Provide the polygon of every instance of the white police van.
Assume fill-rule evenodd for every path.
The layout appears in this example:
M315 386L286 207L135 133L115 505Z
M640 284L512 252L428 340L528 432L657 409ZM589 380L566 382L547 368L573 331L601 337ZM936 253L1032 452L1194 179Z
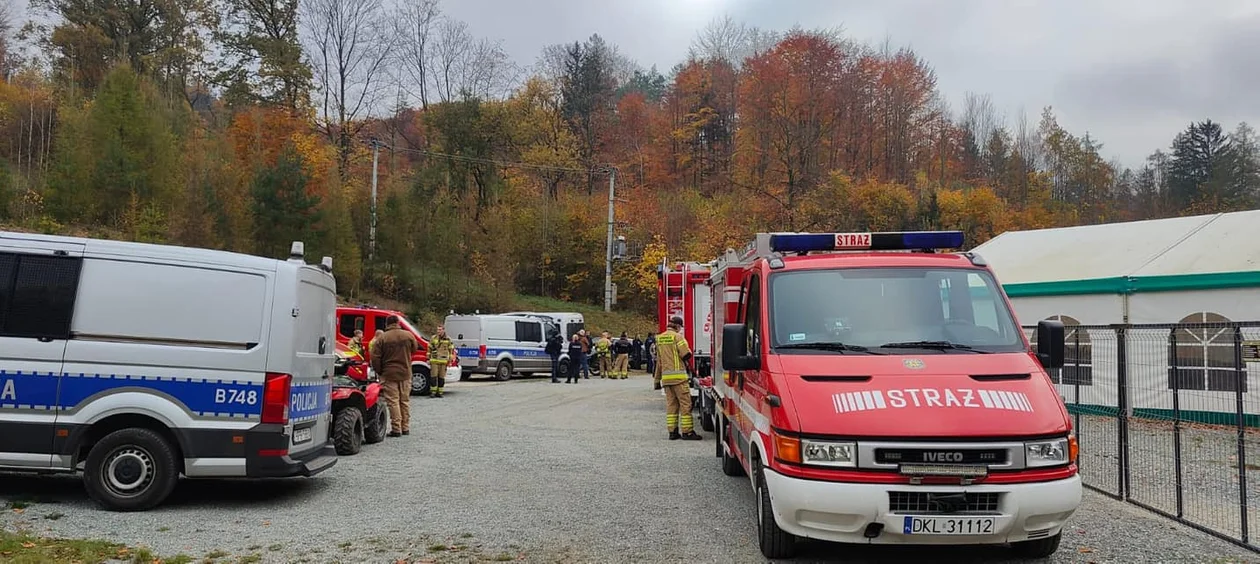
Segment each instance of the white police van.
M295 243L288 262L213 250L101 240L0 232L0 471L81 472L89 495L103 508L121 511L146 510L164 501L180 478L312 476L336 464L335 452L328 440L334 348L335 289L331 257L318 266L305 264L302 242Z
M551 372L550 357L545 351L548 322L544 319L503 315L478 314L474 315L448 315L444 322L446 333L457 349L462 375L477 374L493 374L497 380L504 381L509 380L515 372L529 377L536 372Z

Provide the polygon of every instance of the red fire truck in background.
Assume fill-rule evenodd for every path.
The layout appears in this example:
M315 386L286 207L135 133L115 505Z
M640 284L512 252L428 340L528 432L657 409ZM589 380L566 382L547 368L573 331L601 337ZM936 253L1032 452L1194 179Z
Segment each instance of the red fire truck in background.
M713 377L700 379L702 406L715 403L704 429L717 429L716 452L724 475L748 477L756 495L758 545L766 558L792 557L798 537L845 543L945 545L950 544L1008 544L1023 556L1046 557L1057 550L1064 526L1080 504L1082 493L1077 463L1078 445L1067 410L1046 371L1064 366L1063 324L1041 320L1033 351L993 273L978 254L936 252L963 247L962 232L909 232L901 233L760 233L741 251L729 250L714 262L661 267L660 318L683 313L688 341L706 346L695 358Z
M703 430L713 432L716 419L716 396L712 393L713 339L713 328L712 293L709 285L710 265L693 262L678 262L672 265L663 262L658 268L658 332L664 332L669 319L675 316L683 318L683 334L693 351L691 367L696 379L691 382L692 408L700 411L699 422Z

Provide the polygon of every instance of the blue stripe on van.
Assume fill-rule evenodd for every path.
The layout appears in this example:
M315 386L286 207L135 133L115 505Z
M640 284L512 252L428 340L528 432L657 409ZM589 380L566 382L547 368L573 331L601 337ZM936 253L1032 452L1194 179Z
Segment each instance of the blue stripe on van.
M545 351L540 349L498 348L487 348L486 353L487 358L497 357L501 354L506 353L515 358L549 358ZM465 347L457 348L457 354L462 358L478 358L480 353L478 348Z
M156 377L143 375L64 373L60 379L55 373L36 373L17 371L0 371L0 408L40 410L69 410L79 407L102 393L121 391L141 391L166 397L199 416L220 416L256 419L260 417L263 387L261 383L244 381ZM290 397L290 416L292 420L313 419L329 411L331 403L331 381L321 381L314 384L293 384Z

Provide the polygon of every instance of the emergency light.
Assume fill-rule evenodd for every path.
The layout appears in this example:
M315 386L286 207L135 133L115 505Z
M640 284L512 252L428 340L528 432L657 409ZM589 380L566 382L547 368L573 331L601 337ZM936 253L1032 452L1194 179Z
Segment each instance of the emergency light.
M845 250L920 250L958 248L963 246L963 231L920 231L915 232L851 233L793 233L771 234L769 246L772 252L794 253L799 252Z

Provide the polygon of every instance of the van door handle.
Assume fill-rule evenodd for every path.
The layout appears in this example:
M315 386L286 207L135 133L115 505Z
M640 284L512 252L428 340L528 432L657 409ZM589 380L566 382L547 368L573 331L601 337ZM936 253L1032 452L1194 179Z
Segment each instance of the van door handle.
M51 342L55 339L48 337L39 337L37 340L40 342L49 343L47 342Z

